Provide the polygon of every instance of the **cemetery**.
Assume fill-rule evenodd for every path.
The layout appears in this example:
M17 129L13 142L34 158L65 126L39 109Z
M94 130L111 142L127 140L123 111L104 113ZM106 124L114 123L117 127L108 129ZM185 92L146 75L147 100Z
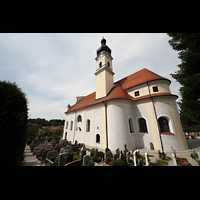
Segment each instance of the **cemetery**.
M172 148L171 156L166 156L166 154L157 150L136 149L129 151L125 144L123 151L118 148L113 152L108 147L103 151L97 148L86 148L85 144L76 142L73 145L71 141L67 141L67 139L57 140L57 142L55 139L49 142L47 141L43 141L30 150L35 155L39 162L43 163L46 166L192 166L189 162L187 158L181 158L176 155L176 151ZM192 151L191 156L194 159L199 163L199 152ZM148 154L147 151L150 153L152 154Z

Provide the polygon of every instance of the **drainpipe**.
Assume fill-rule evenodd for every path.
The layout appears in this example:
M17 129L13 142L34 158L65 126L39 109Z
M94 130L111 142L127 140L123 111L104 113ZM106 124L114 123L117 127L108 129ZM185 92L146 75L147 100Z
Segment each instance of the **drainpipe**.
M72 143L74 143L75 135L76 121L76 110L74 110L74 122L73 127L74 125L73 130Z
M160 132L160 128L158 122L157 115L154 103L153 99L151 95L149 86L148 82L146 83L148 87L149 93L153 106L154 112L156 119L157 126L159 131L159 135L160 139L161 147L162 152L164 152L164 150L161 136Z
M105 102L102 103L105 105L105 114L106 128L106 148L108 148L108 136L107 131L108 133L107 128L107 106Z

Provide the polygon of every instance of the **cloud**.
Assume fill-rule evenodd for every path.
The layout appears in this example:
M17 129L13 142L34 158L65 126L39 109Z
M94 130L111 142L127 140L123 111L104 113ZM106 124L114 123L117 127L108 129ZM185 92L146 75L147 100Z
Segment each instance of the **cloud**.
M35 118L40 117L49 119L56 118L64 118L64 113L68 104L74 104L76 100L76 96L85 96L95 91L96 80L94 75L96 67L96 50L100 47L102 36L106 37L107 44L112 50L114 73L115 71L114 81L118 80L142 69L146 68L172 81L171 87L171 91L175 94L180 96L178 89L180 85L173 80L170 74L178 70L177 66L180 62L177 52L174 51L168 43L169 37L165 34L156 34L124 33L120 34L114 33L71 33L62 33L56 34L44 33L4 34L0 33L0 79L14 81L18 84L27 95L29 99L30 117Z

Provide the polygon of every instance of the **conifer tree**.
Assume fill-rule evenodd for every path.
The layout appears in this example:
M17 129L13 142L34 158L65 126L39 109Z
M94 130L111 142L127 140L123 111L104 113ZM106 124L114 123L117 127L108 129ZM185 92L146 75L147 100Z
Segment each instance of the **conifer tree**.
M166 33L172 38L168 41L174 50L178 51L178 58L180 58L182 62L178 66L180 69L173 74L171 74L174 79L182 85L180 88L180 93L182 98L180 103L178 103L180 108L180 115L182 126L184 131L200 131L200 33Z

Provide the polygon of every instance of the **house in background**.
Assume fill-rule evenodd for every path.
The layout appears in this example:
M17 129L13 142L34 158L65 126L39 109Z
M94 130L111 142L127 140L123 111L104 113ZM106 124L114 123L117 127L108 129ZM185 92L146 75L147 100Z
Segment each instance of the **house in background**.
M114 77L113 58L111 54L111 50L106 44L104 37L101 41L101 46L97 49L96 66L95 77L96 75L96 90L94 93L78 97L76 103L72 106L68 105L65 121L63 138L73 142L77 141L84 144L89 147L96 147L102 149L107 147L113 151L117 148L124 149L125 144L130 151L136 148L144 148L165 151L171 151L171 146L176 150L185 150L188 148L181 124L176 102L178 96L171 94L169 86L171 81L144 68L114 83Z

